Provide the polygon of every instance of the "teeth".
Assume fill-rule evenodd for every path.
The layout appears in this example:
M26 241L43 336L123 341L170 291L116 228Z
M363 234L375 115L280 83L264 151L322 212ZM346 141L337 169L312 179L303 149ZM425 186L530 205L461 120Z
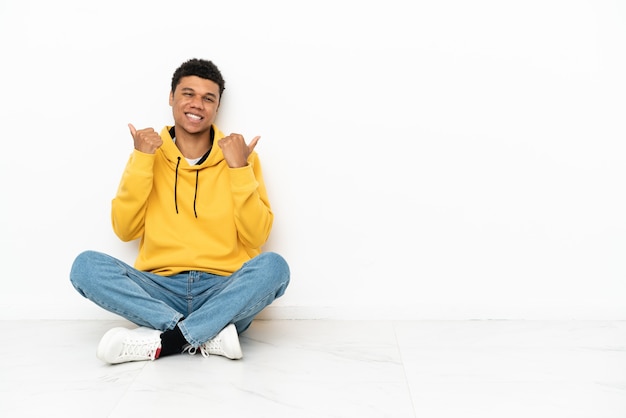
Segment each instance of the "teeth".
M191 118L197 120L203 119L201 118L203 117L194 114L188 113L186 115Z

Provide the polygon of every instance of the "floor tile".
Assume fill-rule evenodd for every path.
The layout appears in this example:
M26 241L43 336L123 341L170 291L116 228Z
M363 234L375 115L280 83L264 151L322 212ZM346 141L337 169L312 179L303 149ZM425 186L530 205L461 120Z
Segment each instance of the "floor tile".
M4 337L0 350L0 417L133 417L140 416L285 417L322 418L326 417L525 418L626 418L626 321L404 321L258 320L240 337L244 358L235 362L215 355L205 359L199 354L166 357L153 362L137 362L110 366L102 363L95 357L97 343L106 330L114 326L132 326L127 321L0 321L0 332Z

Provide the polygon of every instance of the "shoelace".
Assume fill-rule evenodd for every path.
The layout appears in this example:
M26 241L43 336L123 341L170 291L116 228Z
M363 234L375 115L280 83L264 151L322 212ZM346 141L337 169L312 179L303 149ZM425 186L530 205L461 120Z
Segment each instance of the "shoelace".
M184 346L183 353L187 352L188 354L193 355L199 350L203 357L208 358L210 354L226 355L222 347L221 343L221 339L218 335L216 337L206 342L199 347L194 347L190 345Z
M198 350L199 350L203 357L208 358L210 354L208 350L206 349L204 344L199 347L194 347L190 345L185 346L183 350L183 353L187 353L190 355L195 355Z
M131 357L129 358L137 358L135 357L143 358L147 357L154 361L160 348L160 340L149 341L147 342L144 340L135 340L131 339L124 342L122 351L119 358Z

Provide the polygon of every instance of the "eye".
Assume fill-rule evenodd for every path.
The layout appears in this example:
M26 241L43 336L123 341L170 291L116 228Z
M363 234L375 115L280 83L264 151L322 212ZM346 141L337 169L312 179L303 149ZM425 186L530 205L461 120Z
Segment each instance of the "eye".
M207 96L203 98L205 99L203 100L210 102L214 102L214 98L209 96Z

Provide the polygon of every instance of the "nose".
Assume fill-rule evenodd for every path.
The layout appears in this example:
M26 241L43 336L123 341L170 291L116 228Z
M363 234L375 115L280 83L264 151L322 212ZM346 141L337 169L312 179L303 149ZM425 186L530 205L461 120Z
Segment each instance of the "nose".
M191 105L196 108L202 109L204 106L204 101L202 97L194 95L191 102Z

